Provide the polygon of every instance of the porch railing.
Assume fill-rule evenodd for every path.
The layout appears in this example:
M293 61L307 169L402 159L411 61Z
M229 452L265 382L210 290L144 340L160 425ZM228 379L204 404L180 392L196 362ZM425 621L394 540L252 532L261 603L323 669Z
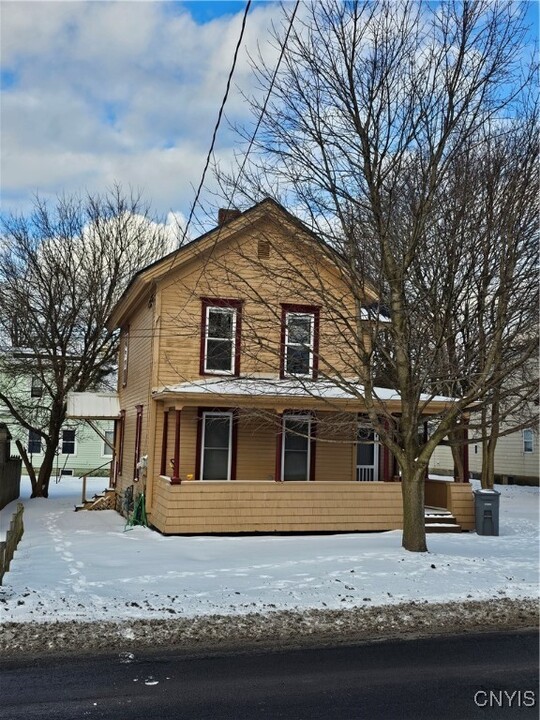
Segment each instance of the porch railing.
M357 480L362 482L367 481L374 481L374 466L357 466Z

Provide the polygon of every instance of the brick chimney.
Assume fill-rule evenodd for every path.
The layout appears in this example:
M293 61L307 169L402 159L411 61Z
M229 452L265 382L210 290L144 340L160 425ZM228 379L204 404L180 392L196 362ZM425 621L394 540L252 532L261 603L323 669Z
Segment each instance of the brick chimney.
M218 225L220 226L240 216L242 211L232 208L226 209L221 207L218 212Z

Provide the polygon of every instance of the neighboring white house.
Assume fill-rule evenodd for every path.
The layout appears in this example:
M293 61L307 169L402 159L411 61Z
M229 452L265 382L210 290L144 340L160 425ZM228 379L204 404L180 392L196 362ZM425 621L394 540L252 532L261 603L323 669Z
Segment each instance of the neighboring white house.
M95 476L108 476L112 459L112 450L92 429L81 422L68 421L62 430L52 477L57 479L63 476L81 476L87 474ZM36 470L40 467L43 455L41 448L41 438L36 434L23 430L22 435L33 465ZM109 441L113 443L113 423L101 422L96 424ZM21 428L14 431L21 438ZM23 474L25 474L25 469L23 464Z
M539 443L539 434L537 428L529 428L498 438L495 454L495 483L539 484L539 466L540 462ZM435 474L453 474L453 465L451 451L448 446L438 446L431 458L430 471ZM480 476L482 461L482 442L472 442L469 451L469 468L472 476L476 477Z

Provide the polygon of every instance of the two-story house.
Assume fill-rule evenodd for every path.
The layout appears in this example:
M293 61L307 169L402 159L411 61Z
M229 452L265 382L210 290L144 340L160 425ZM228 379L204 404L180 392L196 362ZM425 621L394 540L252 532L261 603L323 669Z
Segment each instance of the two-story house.
M360 393L350 393L350 378L356 376L358 334L350 328L358 310L332 253L303 224L272 200L265 200L244 212L221 212L219 226L136 274L111 314L108 326L121 329L116 438L116 487L119 495L144 489L148 522L163 533L382 530L402 527L402 497L394 462L364 418L365 406ZM456 482L448 493L451 508L464 529L473 526L470 485ZM394 390L379 390L391 411L400 412L400 398ZM370 288L364 290L366 307L377 300ZM445 400L433 400L426 411L435 413ZM349 387L340 387L339 377L348 377Z
M109 476L113 453L112 449L103 438L111 442L113 438L113 424L109 419L99 423L100 436L84 424L69 418L61 429L52 474L55 482L59 482L62 477L78 477L84 475ZM10 374L3 373L0 362L0 390L6 394L25 418L36 427L47 427L50 399L43 384L43 374L34 370L38 363L36 352L31 349L17 349L9 351L9 366ZM10 413L8 408L0 401L0 422L5 422L9 428L14 441L20 442L34 470L38 473L44 459L44 443L40 434L19 424ZM22 470L25 475L27 471L23 462ZM14 447L14 455L19 456L18 450ZM39 356L42 366L44 362L43 356Z

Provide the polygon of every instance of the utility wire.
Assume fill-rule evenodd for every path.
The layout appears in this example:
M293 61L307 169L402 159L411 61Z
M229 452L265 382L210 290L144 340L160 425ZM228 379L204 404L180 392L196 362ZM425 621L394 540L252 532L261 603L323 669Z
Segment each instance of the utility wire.
M300 2L300 0L296 0L295 5L290 17L287 30L283 41L281 45L280 54L257 122L254 130L251 136L250 141L232 189L226 210L230 209L234 195L242 175L257 134L265 114L275 83L285 52L286 47L292 28ZM205 176L206 171L209 165L211 154L213 150L215 137L224 106L223 102L219 112L219 117L214 134L211 147L207 159L202 179L198 189L196 198L192 206L184 234L183 238L185 238L186 232L194 212L197 201L201 191ZM216 246L221 234L221 226L220 226L206 262L199 275L199 279L196 284L197 285ZM242 38L247 12L250 2L248 2L244 16L241 35L237 46L233 63L233 69L236 62L236 58L240 42ZM167 271L169 273L174 264L176 257L176 252ZM232 75L231 71L224 100L227 96Z
M216 123L213 132L210 147L206 159L204 168L188 218L182 235L181 244L185 240L190 225L202 190L215 145L217 134L223 114L225 105L228 98L233 75L235 70L238 56L244 34L248 14L252 0L248 0L244 12L240 34L235 48L232 65L228 75L226 89L220 106Z
M250 153L253 147L257 133L263 121L283 58L297 12L300 4L300 0L296 0L280 50L279 56L256 124L252 134L240 168L233 186L227 208L230 209L234 195L244 171ZM236 46L232 66L228 78L226 90L220 108L210 147L201 179L183 234L182 241L184 240L195 211L202 189L213 151L216 137L229 91L241 42L243 37L247 16L251 1L249 0L245 9L240 36ZM221 232L220 227L210 251L209 260L219 239ZM167 273L173 268L178 253L173 254ZM195 286L197 286L204 271L203 267ZM150 335L153 337L160 334L151 330ZM207 259L205 266L209 263Z

